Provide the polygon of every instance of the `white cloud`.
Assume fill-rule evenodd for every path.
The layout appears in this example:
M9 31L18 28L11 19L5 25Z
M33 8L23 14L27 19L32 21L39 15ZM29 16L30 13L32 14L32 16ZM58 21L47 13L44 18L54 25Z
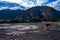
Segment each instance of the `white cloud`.
M28 7L39 6L43 4L43 3L49 1L47 0L34 0L38 3L34 4L36 3L30 0L0 0L1 1L3 1L14 2L26 7Z
M27 7L39 6L48 1L46 0L36 0L37 3L35 5L35 2L31 1L20 1L20 5Z
M0 10L7 9L9 8L7 7L2 7L1 5Z
M16 6L14 7L9 8L9 9L14 10L20 9L21 8Z
M13 7L8 8L10 7L2 7L1 5L0 10L6 9L15 10L19 9L23 10L21 8L17 6Z
M0 0L0 1L4 1L13 2L18 3L22 0Z

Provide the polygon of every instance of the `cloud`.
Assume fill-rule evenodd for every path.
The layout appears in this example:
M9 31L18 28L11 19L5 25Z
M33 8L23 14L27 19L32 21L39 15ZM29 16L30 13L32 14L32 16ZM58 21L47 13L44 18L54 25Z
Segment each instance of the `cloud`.
M9 9L14 10L20 9L22 8L16 6L14 7L9 8Z
M60 0L56 0L58 1L55 1L46 5L47 6L49 6L55 8L55 9L60 11Z
M39 6L43 4L43 3L49 1L47 0L0 0L1 1L13 2L20 4L22 6L28 7Z
M7 7L2 7L1 5L0 10L7 9L9 8Z
M47 4L46 5L48 6L55 7L59 1L57 1Z
M21 0L23 1L20 1L20 5L22 6L29 7L40 6L44 3L48 1L49 0L35 0L35 2L31 1L26 0L28 1Z
M14 10L21 9L21 10L23 9L17 6L13 7L8 8L10 7L5 7L1 6L0 9L0 10L7 9Z
M26 8L30 8L36 6L40 6L44 5L45 6L49 6L55 8L56 10L60 10L60 0L52 0L54 1L50 0L0 0L1 1L5 1L15 3L21 4L19 5L22 6ZM21 9L23 8L19 7L15 6L16 7L10 7L12 8L6 7L1 7L0 11L2 9L7 9L8 8L12 10ZM47 4L44 4L45 3Z
M14 10L19 9L23 10L22 9L24 10L35 6L40 6L44 3L48 1L46 0L16 0L18 1L14 0L0 0L1 1L5 1L13 3L17 3L21 5L20 6L26 7L24 9L20 7L14 6L16 7L9 7L11 8L7 7L1 7L1 11L3 9L9 9Z
M11 2L20 3L21 0L0 0L0 1L4 1Z

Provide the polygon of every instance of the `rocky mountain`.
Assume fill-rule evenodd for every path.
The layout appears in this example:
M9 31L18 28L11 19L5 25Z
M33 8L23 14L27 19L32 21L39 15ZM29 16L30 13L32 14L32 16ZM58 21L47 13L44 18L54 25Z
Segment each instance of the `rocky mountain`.
M49 18L53 19L56 18L60 18L60 11L58 11L50 7L46 6L35 6L37 7L33 7L25 11L18 16L19 17L17 18L21 20L22 18L22 20L35 18Z

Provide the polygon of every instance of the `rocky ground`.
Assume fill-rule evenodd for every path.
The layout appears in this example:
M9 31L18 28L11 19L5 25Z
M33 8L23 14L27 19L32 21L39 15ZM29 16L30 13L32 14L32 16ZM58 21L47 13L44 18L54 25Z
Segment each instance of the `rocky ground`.
M37 23L4 23L0 24L0 40L60 40L60 22L41 22Z

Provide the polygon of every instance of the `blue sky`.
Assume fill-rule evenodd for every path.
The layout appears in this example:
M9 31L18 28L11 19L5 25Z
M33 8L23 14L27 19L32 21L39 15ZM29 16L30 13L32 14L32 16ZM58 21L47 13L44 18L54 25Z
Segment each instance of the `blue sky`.
M53 2L58 0L48 0L45 4L46 4Z

